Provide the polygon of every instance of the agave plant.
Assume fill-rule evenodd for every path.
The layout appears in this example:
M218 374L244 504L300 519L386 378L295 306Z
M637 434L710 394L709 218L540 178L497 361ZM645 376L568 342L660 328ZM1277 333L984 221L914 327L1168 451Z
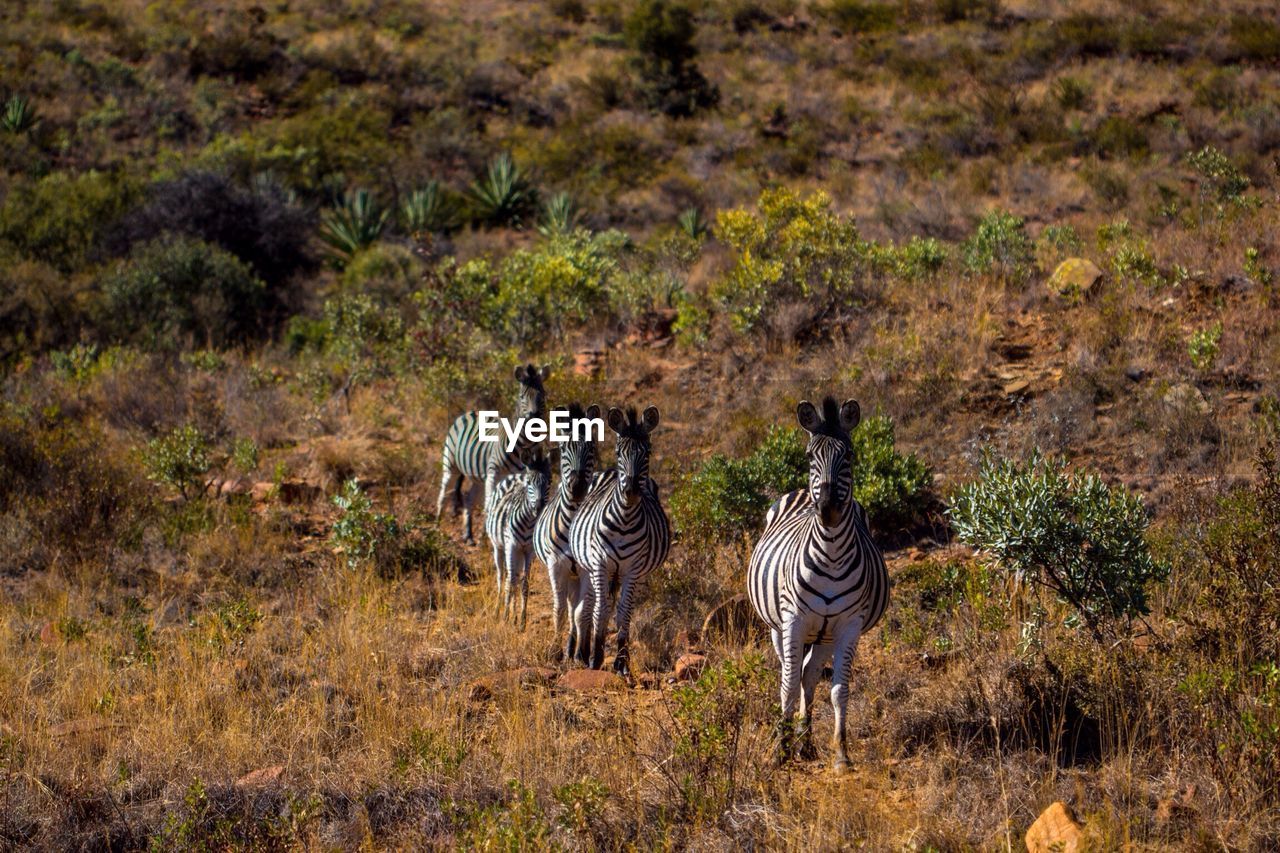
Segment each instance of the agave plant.
M344 195L342 203L321 215L320 238L328 247L334 259L343 265L361 250L371 245L379 238L390 212L381 208L367 189L358 189Z
M446 230L452 225L454 212L452 204L442 190L438 181L432 180L422 187L412 192L402 203L400 212L403 227L411 234L442 231Z
M682 231L694 240L701 240L709 232L709 226L701 211L695 207L690 207L681 212L677 218L677 225Z
M471 185L471 194L482 220L491 225L516 224L535 200L536 192L509 155L504 153L490 161L483 176Z
M15 94L7 100L0 115L0 127L12 134L20 134L31 130L37 122L37 115L35 110L27 99Z
M545 237L550 237L571 232L579 223L581 216L577 205L572 196L565 192L560 192L553 196L544 203L540 220L536 230Z

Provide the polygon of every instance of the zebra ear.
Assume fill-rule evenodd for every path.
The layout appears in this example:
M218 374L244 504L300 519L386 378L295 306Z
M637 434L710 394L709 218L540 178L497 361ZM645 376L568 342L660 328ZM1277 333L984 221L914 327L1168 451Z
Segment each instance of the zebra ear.
M539 377L542 381L546 381L549 377L551 373L551 365L547 364L542 367L538 372Z
M815 433L822 426L822 419L818 412L813 404L806 400L799 403L796 410L798 421L801 427L811 434Z
M592 404L585 410L585 417L595 420L601 416L601 407L597 404Z
M851 399L845 401L841 406L839 412L839 420L841 429L847 432L851 432L857 426L860 421L860 407L857 401Z
M625 417L621 409L617 407L611 407L607 416L607 422L610 428L616 433L620 434L625 426Z
M659 409L655 406L649 406L644 411L642 415L642 422L647 433L653 432L658 427L660 416Z
M519 382L524 382L526 375L526 368L522 365L517 365L514 371L514 378Z

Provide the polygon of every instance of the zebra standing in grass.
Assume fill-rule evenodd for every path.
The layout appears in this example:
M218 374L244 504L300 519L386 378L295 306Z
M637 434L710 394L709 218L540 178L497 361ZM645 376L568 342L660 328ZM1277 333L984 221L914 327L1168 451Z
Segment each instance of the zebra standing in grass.
M580 599L575 611L578 660L598 670L602 666L608 619L606 609L610 592L617 589L617 653L613 670L625 674L628 669L628 635L634 595L643 579L666 559L670 545L670 526L649 473L650 435L659 423L659 410L649 406L638 420L634 408L625 414L618 408L609 409L607 424L617 435L615 468L596 477L589 494L570 527L570 553L582 576ZM588 605L591 609L588 630Z
M478 412L470 411L458 416L446 433L442 455L442 483L437 505L436 520L441 519L447 495L452 487L454 494L454 515L461 507L464 512L465 542L475 544L472 523L473 507L483 487L484 491L484 505L487 509L494 486L503 477L521 468L518 451L506 452L502 441L486 442L480 440ZM513 375L519 384L514 416L520 420L532 417L543 417L545 412L545 383L550 371L549 365L538 369L531 365L517 366ZM472 481L464 499L462 486L468 477Z
M825 399L821 416L808 400L796 407L799 424L810 434L806 452L810 467L808 488L783 495L767 512L764 530L752 554L748 574L748 592L754 608L772 630L773 645L781 663L781 699L784 728L783 755L790 751L792 740L788 734L798 697L801 703L801 722L796 732L798 742L807 746L815 686L826 663L834 658L831 699L835 715L836 773L848 770L845 724L851 670L858 640L879 621L888 604L889 581L883 558L870 536L865 509L852 497L850 433L860 420L859 405L851 399L838 406L833 398Z
M530 448L521 448L520 455L524 468L507 476L497 484L486 511L485 530L492 546L495 566L498 575L499 611L505 619L515 616L515 597L517 583L520 587L518 626L523 631L526 623L529 569L533 554L532 542L536 521L548 501L551 475L550 461L540 446Z
M560 482L555 496L538 518L534 536L534 551L547 568L550 582L554 629L558 639L564 613L570 614L569 634L565 653L566 659L572 659L576 651L576 624L572 617L580 599L578 567L570 552L569 541L570 526L591 486L597 459L597 446L588 429L581 438L574 437L560 448ZM571 424L584 417L595 420L601 416L600 407L593 404L585 410L575 402L568 409Z

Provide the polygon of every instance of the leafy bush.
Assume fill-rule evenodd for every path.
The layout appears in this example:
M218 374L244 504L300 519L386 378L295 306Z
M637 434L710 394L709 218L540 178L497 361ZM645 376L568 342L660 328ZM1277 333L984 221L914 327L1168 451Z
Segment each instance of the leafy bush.
M974 235L962 246L965 265L970 271L978 273L996 272L1008 278L1019 278L1027 275L1032 257L1032 244L1025 232L1023 219L1006 211L996 209L990 212L980 221Z
M211 448L208 438L194 424L187 424L149 442L144 450L143 461L149 480L177 489L183 499L188 499L199 493L204 485L204 477L212 467Z
M175 240L159 239L139 246L126 262L118 265L103 284L104 310L101 325L113 339L158 349L172 349L192 341L200 346L217 348L248 339L262 330L264 306L268 303L266 286L245 263L223 249L196 239L183 237Z
M143 202L123 216L106 243L114 254L126 255L133 246L152 240L159 234L185 235L220 247L250 266L273 290L295 275L310 269L314 265L309 246L314 230L313 217L272 177L261 173L243 185L224 172L196 170L153 184L145 190Z
M1110 487L1094 474L1067 473L1064 461L1043 457L1038 451L1025 463L986 457L981 466L978 480L958 490L950 508L953 527L961 540L991 555L1003 570L1045 588L1064 599L1099 641L1118 619L1140 616L1148 612L1146 586L1167 577L1168 566L1153 558L1146 543L1147 516L1141 500L1119 487Z
M671 502L676 527L693 541L728 541L761 528L767 508L781 495L806 486L809 469L802 432L794 428L774 426L754 452L737 461L718 454L705 462L700 469L674 491ZM853 497L865 508L873 525L884 532L912 522L925 508L932 479L928 466L913 454L903 455L896 450L893 423L888 417L878 415L863 420L851 435Z
M77 174L54 172L35 181L15 181L11 183L0 207L0 242L7 242L23 256L44 262L66 273L79 269L91 255L104 232L128 205L133 191L128 181L121 176L94 171Z
M759 446L747 457L737 460L718 454L712 457L672 494L671 505L675 524L683 535L693 542L730 541L761 526L767 509L777 497L804 486L807 480L808 465L804 445L796 429L774 426Z
M343 266L362 250L372 245L380 237L390 212L380 207L366 188L347 192L338 206L324 213L321 218L320 238L329 248L331 257Z
M16 135L26 133L34 128L38 121L37 112L26 98L16 94L9 97L0 110L0 128L8 133Z
M866 249L853 222L834 213L832 199L820 190L805 198L786 188L766 191L760 196L758 213L740 208L721 211L717 216L716 235L735 251L734 265L725 277L712 285L711 295L727 313L735 328L744 333L764 324L779 303L807 301L814 305L814 314L852 305L867 295L864 288Z
M489 162L483 175L472 184L470 191L480 221L488 225L517 225L536 201L536 192L509 154L503 153Z
M1200 197L1202 207L1211 199L1220 206L1230 203L1239 204L1242 199L1242 194L1250 187L1250 181L1231 160L1220 150L1210 145L1187 155L1187 162L1201 178Z
M331 500L341 513L332 526L330 540L341 552L346 566L352 570L368 566L378 569L386 568L397 557L403 531L394 516L374 511L372 502L354 478L344 482L341 492Z
M839 30L849 34L869 33L893 29L897 21L897 9L893 4L868 3L857 0L831 0L824 10L825 14Z
M69 276L40 261L18 261L13 263L0 263L0 361L6 362L22 353L35 353L70 344L77 339L85 320L85 309L90 297L90 284L84 278Z
M638 54L634 64L643 83L640 94L649 107L675 117L689 116L701 109L713 106L720 100L718 90L709 83L696 64L697 50L693 43L695 24L691 8L676 0L641 0L626 20L624 32L629 47Z
M1197 370L1204 371L1210 370L1217 359L1223 328L1220 321L1213 326L1193 332L1188 341L1188 351L1192 364Z
M580 219L580 212L573 198L568 193L560 192L550 198L543 204L542 213L537 228L538 232L545 237L553 237L571 232L576 228Z

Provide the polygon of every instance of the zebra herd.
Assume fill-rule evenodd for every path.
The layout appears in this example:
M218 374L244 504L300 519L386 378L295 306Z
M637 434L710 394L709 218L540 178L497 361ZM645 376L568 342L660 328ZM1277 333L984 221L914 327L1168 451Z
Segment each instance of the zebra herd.
M559 482L552 493L552 459L541 447L524 443L508 453L499 442L480 441L477 412L459 415L446 434L442 458L443 476L436 517L440 518L450 489L455 495L454 511L464 510L465 538L472 543L472 505L483 489L486 533L491 544L497 579L499 613L525 626L530 566L535 554L548 571L556 636L567 620L566 657L597 670L603 666L610 598L616 599L616 672L627 674L630 618L643 579L666 560L671 544L671 528L649 471L650 437L659 424L659 410L651 405L641 413L611 407L604 418L616 437L614 466L597 471L598 451L589 433L562 444L558 454ZM835 716L835 771L848 769L845 722L852 665L859 639L877 623L888 605L889 581L883 557L871 538L865 509L853 498L851 433L861 418L858 403L827 397L820 410L806 400L797 406L797 421L807 434L808 487L782 496L770 508L747 570L748 596L757 614L770 627L773 645L781 665L782 754L808 745L814 693L824 666L833 662L831 701ZM544 417L548 368L517 367L517 418ZM569 405L570 419L600 418L600 406Z

